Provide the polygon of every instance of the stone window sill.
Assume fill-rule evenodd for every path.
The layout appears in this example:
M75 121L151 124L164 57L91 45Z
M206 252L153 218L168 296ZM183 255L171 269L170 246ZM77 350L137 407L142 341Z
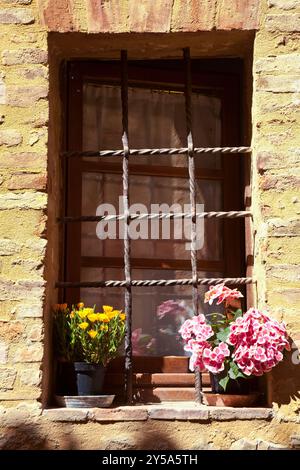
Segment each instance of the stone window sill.
M127 421L148 421L146 420L187 421L207 422L216 421L253 420L263 420L267 421L273 419L273 412L271 408L237 408L208 406L195 404L194 402L174 403L168 403L128 406L122 406L111 408L51 408L43 410L43 417L50 421L59 422L71 422L75 423L96 422L104 422L109 423Z

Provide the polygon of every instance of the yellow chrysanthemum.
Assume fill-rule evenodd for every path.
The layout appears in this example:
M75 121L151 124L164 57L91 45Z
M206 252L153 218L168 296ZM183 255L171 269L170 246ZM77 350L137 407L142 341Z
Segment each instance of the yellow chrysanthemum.
M83 311L78 311L78 314L81 319L87 318L86 317L86 313L82 310Z
M98 315L96 313L92 313L88 315L87 314L87 319L88 317L89 321L94 322L98 319Z
M82 302L81 302L77 304L77 307L80 309L84 307L84 303Z
M126 318L126 314L124 313L120 313L120 318L123 322Z
M100 328L100 330L105 331L109 330L108 329L108 326L106 325L101 325Z
M111 312L113 311L113 307L111 306L104 305L103 308L104 313L106 313L106 314Z
M78 325L79 327L80 328L84 330L90 325L86 322L83 322Z
M89 330L88 333L91 338L95 338L97 334L97 331L95 330Z
M85 308L77 313L79 314L79 315L81 319L85 318L89 315L94 313L94 310L91 308Z
M98 320L106 323L110 321L110 320L107 314L105 313L99 313L98 312L97 317Z

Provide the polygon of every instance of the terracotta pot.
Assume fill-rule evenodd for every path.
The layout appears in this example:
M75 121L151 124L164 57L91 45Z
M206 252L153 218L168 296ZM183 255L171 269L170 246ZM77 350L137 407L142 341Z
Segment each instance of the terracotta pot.
M206 392L203 398L203 402L205 405L214 406L238 407L250 407L256 403L260 395L259 393L251 393L246 395L230 394L218 394L210 392Z

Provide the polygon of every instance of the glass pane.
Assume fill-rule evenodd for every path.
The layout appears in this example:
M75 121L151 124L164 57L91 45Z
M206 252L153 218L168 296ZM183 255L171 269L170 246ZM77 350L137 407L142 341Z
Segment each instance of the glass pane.
M190 238L190 221L179 219L173 221L169 219L161 220L149 220L131 222L132 247L132 257L141 258L172 259L190 259L190 252L186 245ZM145 207L140 206L132 207L132 212L168 212L172 210L176 212L189 211L189 205L185 209L184 204L189 204L189 192L188 181L183 178L173 178L136 175L130 177L130 198L131 204L141 204ZM83 173L82 180L82 215L98 215L100 204L111 205L103 207L101 214L107 213L104 209L116 214L124 212L120 199L122 192L122 184L121 175L100 173ZM120 238L123 232L123 222L112 221L108 224L103 223L86 222L81 225L82 235L82 256L98 256L119 257L123 256L123 242ZM214 219L198 220L198 238L200 243L198 251L198 258L208 260L220 260L222 256L221 235L222 221ZM222 190L220 181L206 180L197 180L197 203L203 204L203 211L222 210L221 198ZM110 231L105 240L101 239L101 231Z
M134 355L144 356L153 355L173 355L180 356L189 355L184 351L178 330L183 322L194 314L192 306L192 286L166 286L164 287L133 287L133 333L132 338ZM96 305L96 310L101 311L102 305L111 305L118 309L124 310L124 288L82 288L79 300L90 306ZM191 278L190 271L157 270L151 271L139 269L133 269L132 278L136 280L149 279L149 272L152 279L164 279ZM102 279L107 280L123 280L123 269L101 268L81 268L82 280L91 281ZM221 310L216 306L210 306L203 302L205 292L209 289L208 286L198 286L199 298L199 312L206 314ZM198 272L199 277L220 277L221 273Z
M128 92L129 126L129 140L131 148L153 148L186 147L187 143L184 94L179 92L129 87ZM122 148L122 121L120 87L97 84L85 83L83 91L83 150L118 149ZM212 147L221 145L221 102L219 98L197 93L192 93L193 134L195 147ZM138 157L131 156L130 162L150 165L181 166L186 166L186 156L180 155L170 156ZM220 168L220 155L203 155L196 157L196 168ZM118 161L114 158L108 158L104 161Z

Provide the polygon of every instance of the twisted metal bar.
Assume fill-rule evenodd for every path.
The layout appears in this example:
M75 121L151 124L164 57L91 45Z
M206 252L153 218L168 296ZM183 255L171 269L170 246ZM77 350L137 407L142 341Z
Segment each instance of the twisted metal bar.
M79 157L77 158L86 157L98 158L101 157L117 157L124 156L124 149L112 150L106 149L108 150L74 151L69 151L61 153L62 157L70 158ZM184 155L188 153L188 147L184 147L180 148L162 148L130 149L130 155L135 156L144 156L148 155L152 156L167 155ZM251 153L252 151L251 147L240 146L238 147L194 147L194 154L213 154L218 153L227 154L242 154Z
M122 70L121 77L121 91L122 113L122 124L123 132L122 136L123 150L123 173L122 177L123 185L123 195L124 217L125 221L124 228L124 259L125 289L125 304L126 322L125 345L125 388L126 400L129 405L132 401L133 395L133 376L132 353L132 341L131 337L132 333L132 303L131 280L130 253L130 247L129 226L130 222L129 205L129 153L130 155L128 137L128 86L127 51L123 50L121 52L121 66Z
M84 288L100 288L126 287L126 280L109 280L105 281L93 281L71 282L57 282L54 287L63 287L68 288L72 287L77 288L81 287ZM171 279L167 280L163 279L157 280L131 280L131 286L138 287L154 287L176 286L193 285L193 279L187 278L189 279ZM215 285L221 283L229 285L244 285L257 282L251 277L227 278L198 278L197 281L198 285Z
M192 95L191 67L190 58L190 49L186 47L183 51L184 55L185 69L185 77L186 81L185 86L185 102L186 122L188 151L188 161L189 183L190 196L191 216L191 253L192 285L192 294L194 315L198 315L198 281L197 258L196 235L196 223L197 219L196 214L196 182L195 171L194 148L192 129L192 105L191 101ZM203 403L202 382L202 378L199 369L197 367L195 373L195 386L196 402Z
M150 220L155 219L177 219L186 218L188 219L194 216L197 218L237 218L252 217L252 211L210 211L208 212L204 212L192 214L191 212L175 213L165 213L133 214L129 214L129 220L141 220L146 219ZM109 215L87 216L71 216L60 218L57 220L62 223L79 222L89 222L108 221L123 220L127 217L123 214L118 214L116 215Z

